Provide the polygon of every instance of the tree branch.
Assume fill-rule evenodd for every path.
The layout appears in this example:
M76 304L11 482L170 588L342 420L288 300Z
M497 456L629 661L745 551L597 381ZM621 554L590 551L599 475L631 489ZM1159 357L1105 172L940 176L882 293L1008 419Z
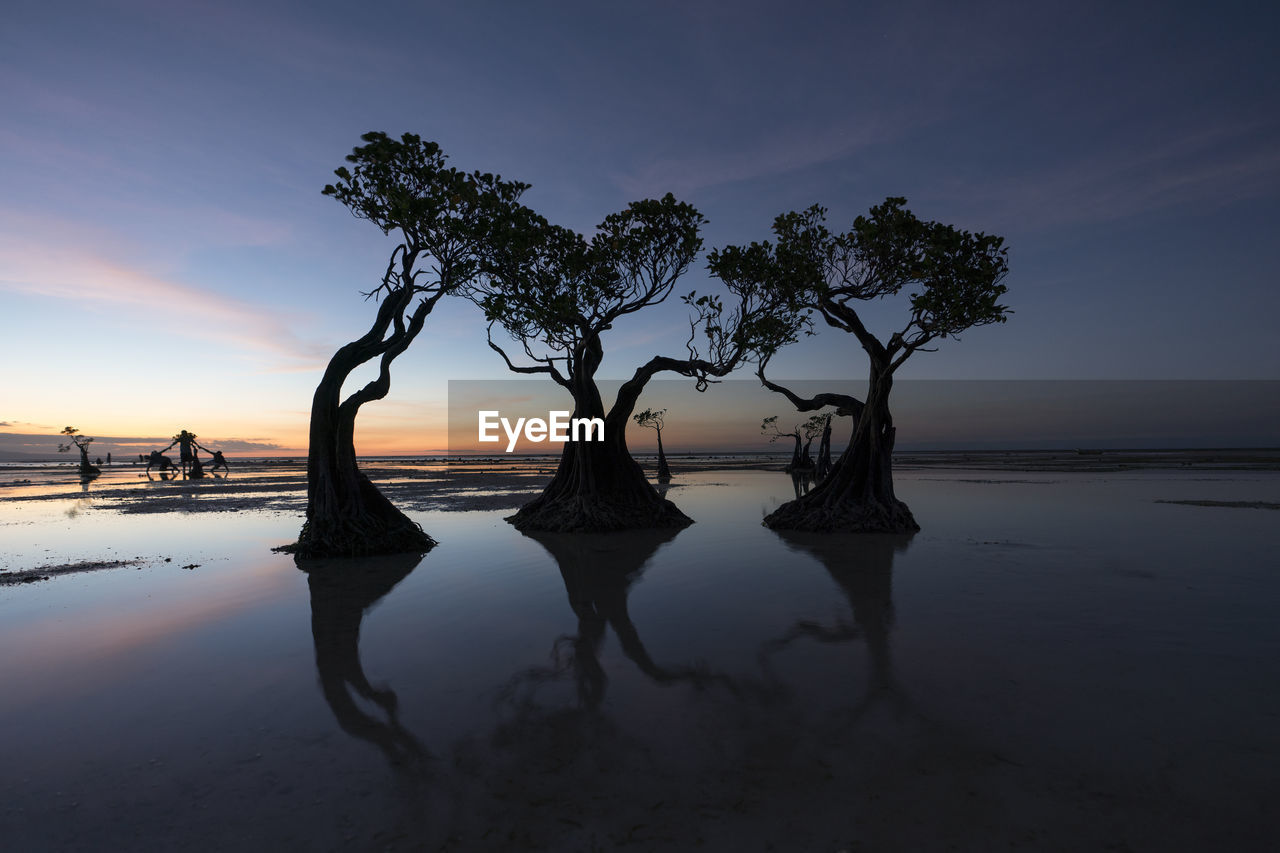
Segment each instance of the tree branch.
M866 328L855 310L830 298L823 298L818 305L820 311L829 324L853 333L867 352L877 357L884 357L886 353L884 345ZM832 314L839 319L841 323L831 323Z
M538 366L516 366L502 348L491 340L491 326L487 333L488 346L501 356L511 371L524 374L546 373L558 384L566 388L570 388L570 384L548 359Z
M390 389L390 368L392 361L406 350L421 330L427 316L433 308L437 300L422 300L410 318L408 324L404 324L402 314L397 313L397 331L384 342L385 348L382 353L378 377L368 383L362 388L352 394L339 406L340 414L353 413L360 408L364 403L384 398Z
M849 395L834 393L822 393L810 398L801 397L785 387L768 380L764 373L764 367L762 363L757 370L757 375L766 389L784 395L800 412L817 410L830 406L856 418L860 418L864 403Z

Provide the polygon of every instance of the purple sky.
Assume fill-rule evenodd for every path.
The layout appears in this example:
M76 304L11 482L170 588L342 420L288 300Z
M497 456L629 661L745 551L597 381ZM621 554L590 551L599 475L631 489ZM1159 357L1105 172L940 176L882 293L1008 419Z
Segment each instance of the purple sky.
M887 195L905 195L918 215L1004 235L1011 249L1010 323L978 330L910 362L903 375L918 378L1278 378L1276 248L1280 208L1280 15L1273 4L639 3L36 3L10 0L0 26L0 353L4 374L0 418L25 434L73 423L91 433L148 436L190 427L209 435L299 447L318 370L332 349L366 329L370 310L356 294L380 274L388 247L379 234L318 192L364 130L411 131L440 142L455 164L532 182L527 201L554 220L584 230L633 199L672 191L704 211L708 246L763 238L775 214L821 202L839 226ZM391 399L362 414L362 439L370 452L433 446L443 429L445 380L504 377L475 309L461 303L444 308L397 367ZM675 304L612 331L603 373L621 377L655 352L680 352L681 310ZM779 377L861 376L865 366L853 342L830 331L797 346L774 362ZM870 318L881 329L899 314L886 305ZM700 262L686 289L707 286Z

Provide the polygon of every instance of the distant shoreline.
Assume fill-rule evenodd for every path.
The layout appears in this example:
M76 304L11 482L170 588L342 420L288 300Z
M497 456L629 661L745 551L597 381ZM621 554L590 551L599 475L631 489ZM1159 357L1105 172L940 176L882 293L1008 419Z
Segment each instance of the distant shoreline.
M1103 464L1111 471L1117 466L1138 467L1238 466L1268 470L1280 468L1280 447L1218 448L1102 448L992 449L948 449L902 450L895 452L895 465L906 467L993 467L1007 470L1021 463L1036 466L1028 470L1040 470L1042 465L1050 463L1055 471L1077 467L1089 471ZM358 456L361 464L489 464L542 463L559 459L559 454L459 454L381 454ZM668 452L669 460L690 462L702 467L707 463L785 464L790 458L790 452L770 451L731 451ZM73 469L77 467L77 459L37 457L30 459L0 459L0 470ZM259 466L304 464L306 455L269 455L263 456L227 457L234 464ZM109 467L117 469L144 468L136 459L117 460ZM636 460L653 460L656 453L632 451Z

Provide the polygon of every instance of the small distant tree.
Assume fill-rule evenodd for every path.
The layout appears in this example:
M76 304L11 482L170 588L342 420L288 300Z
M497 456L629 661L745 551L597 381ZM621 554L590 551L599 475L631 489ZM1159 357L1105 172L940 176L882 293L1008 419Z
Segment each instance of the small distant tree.
M598 531L688 525L691 520L655 490L626 448L625 431L643 389L654 376L665 371L692 378L700 391L750 359L769 354L796 336L797 317L765 287L753 282L727 284L733 301L727 306L720 296L691 293L682 298L690 310L685 356L656 356L641 364L621 386L611 406L605 407L595 376L604 356L604 334L629 315L663 304L700 251L703 217L695 208L668 195L661 199L639 201L605 218L591 238L552 224L531 211L492 250L489 273L471 295L490 321L490 344L514 373L546 375L572 395L575 418L601 418L605 425L604 441L567 441L555 476L542 494L509 519L519 530ZM523 348L525 363L517 364L491 337L495 323Z
M646 409L642 412L638 413L633 416L634 421L641 427L655 429L657 436L658 458L658 480L663 481L669 481L671 477L662 442L662 430L664 426L664 419L667 409L656 410L652 409Z
M763 419L761 426L761 432L770 437L770 443L775 442L780 438L793 438L794 444L792 460L787 467L788 471L814 468L814 464L810 451L813 439L823 432L826 421L825 416L816 415L803 422L795 425L791 431L787 432L782 431L778 424L779 416L773 416Z
M479 272L478 254L497 221L510 214L527 185L505 181L491 174L465 173L445 165L446 158L437 145L409 133L396 140L382 133L369 133L347 159L351 165L336 169L337 180L322 192L344 204L357 219L367 220L396 240L381 281L363 296L378 303L377 315L367 333L338 349L330 360L313 397L310 424L306 521L296 544L285 548L303 557L342 556L426 551L435 541L387 499L358 468L354 444L355 419L363 404L385 397L389 391L391 363L411 345L439 300L468 284ZM379 375L344 398L343 384L355 369L377 358Z
M949 225L922 221L905 208L905 198L890 198L856 219L848 232L834 235L825 227L825 210L818 206L779 217L774 224L776 242L729 248L711 257L712 270L723 277L766 283L819 314L829 326L854 335L870 361L866 400L839 394L822 394L807 399L766 378L768 355L758 361L758 374L764 386L787 397L800 412L835 406L855 418L854 437L823 483L802 497L782 505L763 521L772 528L823 531L911 532L920 529L907 506L894 495L891 460L896 432L888 403L895 373L915 352L935 350L937 343L975 327L1005 322L1008 310L1000 301L1007 289L1003 283L1008 271L1007 252L1001 237L959 230ZM870 331L858 312L858 305L898 296L906 290L906 322L883 341Z
M60 443L58 448L59 452L68 452L74 447L80 451L79 472L82 476L97 476L101 470L90 462L87 451L94 438L80 435L79 430L68 425L59 433L69 437L68 443Z

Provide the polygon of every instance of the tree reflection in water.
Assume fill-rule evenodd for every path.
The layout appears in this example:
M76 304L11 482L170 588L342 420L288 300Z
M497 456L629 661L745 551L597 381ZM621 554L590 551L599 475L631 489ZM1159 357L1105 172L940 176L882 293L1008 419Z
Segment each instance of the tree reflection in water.
M850 605L853 620L840 619L830 626L806 619L797 620L785 634L763 645L761 659L766 666L771 656L803 638L823 643L840 643L860 640L865 643L869 661L866 695L854 710L854 720L858 719L881 700L890 699L899 714L907 707L907 697L894 678L890 638L895 616L892 594L892 572L895 555L908 549L912 534L821 534L779 530L779 537L793 550L814 557L822 564L844 593Z
M674 539L680 532L679 527L603 533L567 533L525 532L528 537L538 542L557 562L572 610L579 620L577 634L560 636L553 642L551 666L531 668L515 676L502 693L507 700L517 699L522 687L535 691L541 685L571 677L576 687L579 707L589 710L598 709L604 698L608 679L599 659L608 626L612 628L624 655L655 683L662 685L688 683L700 688L716 683L737 690L729 677L712 673L703 664L663 665L652 660L628 611L628 593L660 547ZM531 692L522 699L532 700Z
M423 554L401 554L376 557L295 561L299 568L307 572L311 598L312 630L320 688L342 731L378 746L397 771L417 772L429 755L417 738L400 724L396 694L389 688L375 688L365 675L359 652L360 629L365 614L419 564ZM378 715L368 712L356 700L352 692L380 710Z
M792 482L795 497L799 498L808 493L815 483L815 470L812 468L798 468L787 472Z

